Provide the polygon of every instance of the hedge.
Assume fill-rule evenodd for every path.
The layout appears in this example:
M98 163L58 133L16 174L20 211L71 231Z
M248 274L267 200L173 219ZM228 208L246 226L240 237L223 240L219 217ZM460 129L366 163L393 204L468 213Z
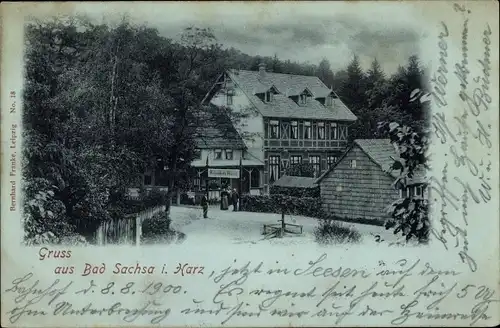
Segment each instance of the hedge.
M319 198L307 197L296 197L279 194L269 195L270 196L262 195L243 195L240 202L240 211L275 213L282 213L283 207L286 214L290 214L299 215L318 218L322 216L321 202Z
M148 191L146 190L140 190L138 198L123 197L110 212L111 212L112 217L121 217L124 215L136 213L143 211L147 209L163 205L166 205L168 211L169 204L167 204L167 192L154 188Z
M320 196L320 190L319 186L314 188L309 188L289 187L271 186L270 190L270 194L272 195L276 195L278 194L290 196L294 197L298 197L303 198L301 197L319 198Z
M151 218L145 219L142 223L142 233L144 237L146 237L169 234L171 232L170 227L171 220L168 216L168 212L164 212L157 214Z

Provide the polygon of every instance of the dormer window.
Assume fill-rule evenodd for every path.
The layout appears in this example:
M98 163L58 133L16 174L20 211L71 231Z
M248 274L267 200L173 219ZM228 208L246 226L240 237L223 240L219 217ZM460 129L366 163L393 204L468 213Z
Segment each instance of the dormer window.
M307 95L305 94L301 94L300 97L300 104L306 104L307 102Z
M272 91L267 91L265 94L265 102L268 103L273 101L273 95L274 95Z
M326 106L332 106L333 104L333 97L330 95L326 97Z

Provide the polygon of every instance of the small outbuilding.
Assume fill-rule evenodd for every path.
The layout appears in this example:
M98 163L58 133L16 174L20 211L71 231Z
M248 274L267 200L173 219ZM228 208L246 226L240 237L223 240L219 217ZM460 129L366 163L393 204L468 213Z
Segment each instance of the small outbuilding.
M397 198L412 196L427 196L424 172L418 172L408 184L405 189L396 189L393 184L399 173L389 171L395 159L399 157L394 146L389 139L357 139L353 144L339 159L331 168L318 178L316 182L319 184L323 210L327 213L340 219L370 221L374 223L381 223L389 216L387 209Z

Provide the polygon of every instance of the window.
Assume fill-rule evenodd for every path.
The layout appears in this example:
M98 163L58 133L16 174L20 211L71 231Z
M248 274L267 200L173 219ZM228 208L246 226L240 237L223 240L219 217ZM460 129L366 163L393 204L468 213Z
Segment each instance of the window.
M419 186L411 186L403 188L400 189L400 197L403 198L419 197L423 197L424 195L424 190L425 188L421 185L417 185Z
M226 152L226 160L232 160L233 158L233 150L231 149L226 149L225 154Z
M233 95L231 94L227 94L227 105L233 105Z
M318 177L321 171L320 158L320 156L310 156L309 158L309 162L312 166L314 171L314 177Z
M269 133L271 138L274 139L278 139L280 138L280 134L279 123L278 121L272 121L271 119L270 124L270 133Z
M332 96L327 96L326 101L326 105L328 106L332 106L333 102L333 100Z
M337 123L331 123L331 140L336 140L338 137L338 130Z
M318 139L322 140L325 139L325 127L324 122L318 122Z
M218 149L217 148L214 152L214 159L218 160L222 159L222 150Z
M305 94L301 94L300 97L300 104L306 104L307 102L307 95Z
M196 160L200 160L201 158L201 150L199 149L195 149L193 157Z
M270 156L269 159L269 181L272 183L278 179L279 179L280 175L280 157L278 156Z
M298 122L296 121L292 121L291 124L291 139L298 139Z
M312 135L311 137L311 122L304 122L304 139L311 139Z
M251 173L251 187L254 188L259 188L260 186L260 171L258 170L253 170Z
M299 156L295 155L290 157L290 163L291 167L293 165L301 164L302 162L302 156Z
M400 198L409 198L411 196L410 189L409 187L404 187L406 188L401 188L400 191Z
M269 91L265 93L265 102L272 102L274 97L274 93L271 91Z
M152 185L152 175L148 173L146 174L144 174L144 181L143 179L144 185Z
M242 150L242 158L243 160L247 159L248 155L246 150Z
M350 168L356 168L356 163L357 165L356 161L357 160L350 160Z
M336 156L328 155L327 158L327 162L328 168L330 168L336 163L337 159L337 157Z

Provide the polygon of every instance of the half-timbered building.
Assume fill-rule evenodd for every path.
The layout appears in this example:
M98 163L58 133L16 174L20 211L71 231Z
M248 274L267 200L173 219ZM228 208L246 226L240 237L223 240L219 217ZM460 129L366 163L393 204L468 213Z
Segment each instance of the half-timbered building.
M236 128L242 136L247 148L247 156L262 163L263 167L261 173L264 190L267 193L271 184L285 174L288 167L293 164L308 163L313 165L316 178L333 165L347 148L349 127L357 118L339 98L335 92L329 88L317 77L266 72L265 66L261 64L258 71L236 70L228 70L221 75L205 98L204 103L228 107L235 112L242 113L242 119Z

